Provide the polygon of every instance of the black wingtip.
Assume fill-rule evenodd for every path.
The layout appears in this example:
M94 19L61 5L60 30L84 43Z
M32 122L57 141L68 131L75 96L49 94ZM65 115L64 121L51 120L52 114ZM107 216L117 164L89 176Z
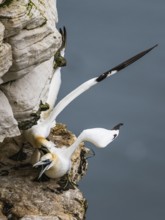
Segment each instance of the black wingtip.
M64 25L63 28L59 28L59 31L62 37L62 44L60 50L62 50L65 46L66 48L67 34L66 28Z
M138 60L148 53L156 47L159 45L157 44L152 47L139 53L127 60L114 67L106 72L100 75L96 80L98 82L102 81L103 80L107 77L113 74L113 71L115 71L115 73L116 73L130 65Z
M151 50L158 46L160 44L155 44L154 46L150 48Z
M112 130L119 130L121 126L125 125L122 123L120 123L118 124L111 129Z
M144 50L144 55L151 51L152 50L159 45L157 44L154 45L154 46L150 48L145 51Z

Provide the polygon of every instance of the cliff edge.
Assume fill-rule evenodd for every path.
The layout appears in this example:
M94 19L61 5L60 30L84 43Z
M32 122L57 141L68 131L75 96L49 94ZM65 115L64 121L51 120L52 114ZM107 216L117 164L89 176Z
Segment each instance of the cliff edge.
M87 164L85 157L87 150L82 143L72 157L72 168L69 174L69 178L74 183L66 187L64 179L56 180L52 180L38 181L37 177L39 171L33 168L30 163L30 159L34 149L24 140L17 123L29 119L31 112L37 110L39 105L40 100L45 101L47 97L48 90L53 73L53 67L54 55L61 44L61 36L56 27L58 19L55 0L1 0L0 3L0 104L0 143L0 219L5 219L16 220L20 219L25 220L80 220L85 219L85 215L87 203L77 186L78 182L86 172ZM52 130L49 138L59 146L64 145L68 146L72 144L76 137L63 125L59 124ZM18 151L23 145L24 157L21 161L15 161L11 160L11 156Z

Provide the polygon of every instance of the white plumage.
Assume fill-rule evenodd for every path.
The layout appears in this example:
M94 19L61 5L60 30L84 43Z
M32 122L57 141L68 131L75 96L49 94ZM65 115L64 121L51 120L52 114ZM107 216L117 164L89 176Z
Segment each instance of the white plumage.
M66 41L66 28L60 30L62 37L62 44L61 46L55 55L55 61L54 65L55 69L55 72L52 78L48 94L47 101L49 105L49 109L41 114L41 118L38 120L37 124L33 126L29 129L24 132L26 138L36 150L33 158L34 167L44 166L39 176L39 179L44 172L48 177L53 178L57 178L61 177L69 171L71 166L71 157L75 150L79 145L82 141L86 141L90 142L96 146L100 148L104 148L114 140L119 134L119 129L122 123L116 125L113 129L109 130L102 128L96 128L83 130L74 143L69 147L57 148L54 143L46 139L50 133L51 128L55 125L57 116L75 99L80 95L95 85L107 78L117 73L129 65L135 62L156 47L156 45L136 55L116 66L102 74L98 77L93 78L85 82L79 86L67 95L55 106L58 94L61 84L61 67L66 65L66 61L64 57L65 53ZM38 148L46 147L48 152L42 157Z
M95 128L83 130L73 144L69 147L56 148L55 145L53 147L53 143L49 148L49 153L48 153L41 157L40 161L34 164L34 167L43 166L44 164L45 168L40 172L39 178L45 173L48 177L53 178L57 178L61 177L67 173L70 169L71 165L71 158L73 154L81 142L86 141L90 142L96 146L96 147L103 148L105 147L113 141L119 135L119 131L120 127L124 124L120 123L110 130L102 128Z
M59 114L64 110L66 106L70 104L73 100L86 91L95 85L107 78L117 73L129 65L135 62L156 47L157 45L154 46L146 50L141 52L127 60L118 65L102 74L98 77L93 78L89 80L82 84L66 96L54 107L52 107L55 103L57 97L61 82L61 77L60 79L61 73L60 68L57 68L57 69L54 76L51 83L48 98L48 104L50 104L50 108L51 109L46 112L45 113L46 117L44 117L39 120L37 125L35 125L24 133L28 141L35 147L41 147L42 145L42 141L44 141L44 147L46 142L44 139L47 138L53 125L55 125L56 119ZM61 50L63 55L64 55L65 48L65 44L64 42L64 46ZM53 88L55 88L55 93L53 89Z

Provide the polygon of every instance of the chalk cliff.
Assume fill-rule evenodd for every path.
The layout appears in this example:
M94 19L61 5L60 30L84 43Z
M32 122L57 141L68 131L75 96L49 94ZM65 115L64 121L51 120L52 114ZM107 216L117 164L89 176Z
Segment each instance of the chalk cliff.
M0 115L4 116L0 118L1 127L0 132L0 142L2 142L5 137L15 136L20 134L17 124L17 121L29 118L29 114L32 110L37 108L40 100L45 100L48 88L53 72L53 57L61 43L61 36L56 28L57 18L56 2L53 0L21 0L17 1L11 0L7 0L0 4L0 85L0 103L3 103L0 108Z
M0 104L0 143L0 181L0 219L10 219L15 220L19 219L26 220L83 220L85 217L85 212L87 207L87 203L82 194L76 185L69 188L63 189L62 183L52 180L45 182L37 182L33 180L38 176L38 171L29 164L31 156L34 150L23 138L18 127L18 122L29 119L31 112L38 109L40 100L45 101L46 99L49 86L53 73L53 65L54 55L61 44L61 36L56 28L56 24L58 20L55 0L0 0ZM75 184L79 181L86 171L87 167L87 163L85 158L86 148L81 144L72 158L73 164L70 174L70 178ZM51 133L49 138L59 146L72 144L76 137L62 125L58 125ZM25 157L22 161L15 162L9 158L21 148L23 144Z

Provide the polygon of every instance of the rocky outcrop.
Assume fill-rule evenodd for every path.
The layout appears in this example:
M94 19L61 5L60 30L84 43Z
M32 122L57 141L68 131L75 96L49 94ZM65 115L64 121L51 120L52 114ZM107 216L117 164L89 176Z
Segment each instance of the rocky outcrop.
M1 88L4 93L8 99L10 104L11 105L13 110L14 116L18 121L23 120L28 118L33 109L37 109L39 105L40 100L44 101L46 96L49 85L52 76L53 68L53 64L52 66L53 59L44 62L39 65L35 68L28 74L21 78L11 83L6 83L8 84L1 85ZM34 94L35 91L35 96Z
M13 133L17 135L21 134L20 133L19 130L17 126L17 122L14 118L12 110L8 100L5 95L4 95L2 91L0 91L0 99L2 104L0 104L0 114L1 118L0 131L0 142L2 142L5 137L12 137L13 135Z
M29 164L31 156L34 150L31 146L24 142L24 150L25 158L20 162L15 162L9 159L9 157L19 150L22 139L20 138L15 138L11 140L6 140L0 149L0 219L12 219L19 220L17 219L26 220L57 220L77 220L77 219L81 220L85 219L85 214L87 207L87 202L78 188L76 184L82 177L85 173L87 168L87 163L85 157L87 150L82 143L72 157L72 168L69 174L69 179L74 183L67 185L66 179L54 180L48 180L45 182L40 182L36 179L39 171L35 169ZM66 126L58 124L52 131L49 137L59 147L63 145L68 146L72 144L75 140L75 136L64 127ZM7 145L10 150L6 150L6 145Z
M0 85L1 92L0 99L0 103L3 103L4 95L8 101L8 104L4 104L1 108L6 110L2 112L4 116L0 118L0 124L3 124L3 128L0 131L0 141L3 141L4 137L15 136L19 134L16 120L26 120L32 110L37 109L40 100L45 100L50 80L53 73L53 57L61 43L61 36L56 28L57 16L56 5L54 0L22 0L16 1L12 0L0 1ZM6 124L5 117L9 117L11 122Z
M4 81L1 81L1 77L8 71L12 64L12 55L11 46L7 43L3 43L4 36L4 32L5 28L3 24L0 21L0 84Z
M50 83L54 70L53 68L54 56L61 44L61 36L55 26L57 19L57 13L54 0L2 0L0 3L0 104L0 143L0 181L0 219L23 220L84 220L87 207L87 203L82 194L76 185L85 173L87 168L86 156L87 150L82 143L72 157L72 167L69 173L69 182L64 178L57 180L46 179L42 182L37 180L39 170L33 168L31 164L31 160L34 150L20 134L18 127L18 122L22 122L28 120L33 110L37 110L39 105L40 100L45 101ZM51 132L49 139L55 142L56 146L70 145L74 142L76 137L62 125L57 125ZM23 146L23 155L18 162L18 157L13 157Z

